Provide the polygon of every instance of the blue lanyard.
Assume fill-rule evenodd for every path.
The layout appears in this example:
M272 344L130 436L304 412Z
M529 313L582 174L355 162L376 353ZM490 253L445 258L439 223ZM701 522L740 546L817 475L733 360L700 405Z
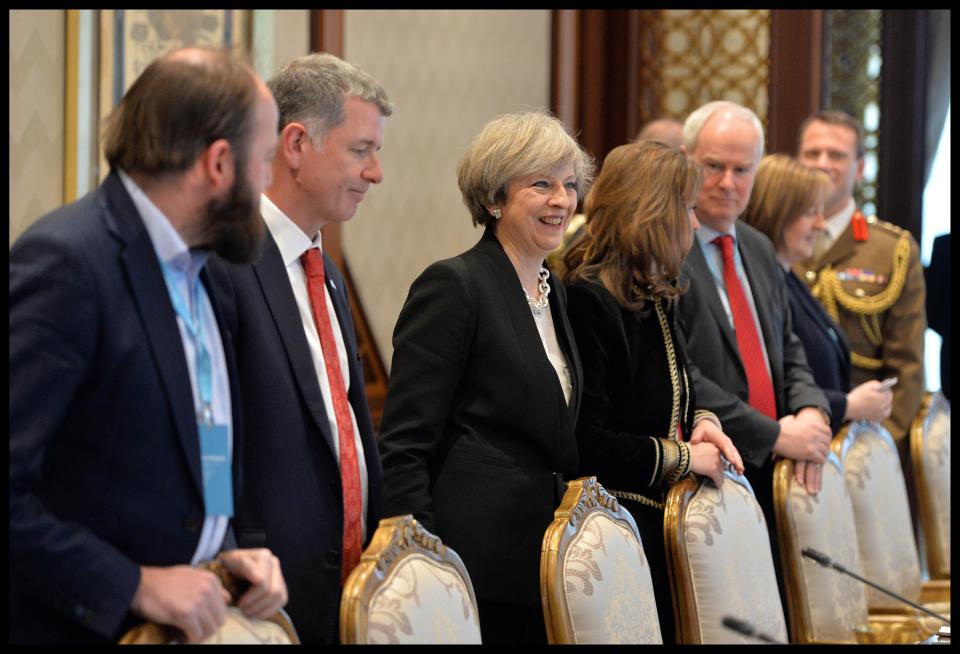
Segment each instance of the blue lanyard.
M178 289L173 271L166 262L161 262L166 284L176 313L182 320L195 346L195 367L201 402L201 408L198 414L198 422L207 425L213 425L212 404L212 367L210 357L202 337L202 313L199 293L201 285L198 278L191 284L192 304L196 314L195 318L186 305L183 298Z

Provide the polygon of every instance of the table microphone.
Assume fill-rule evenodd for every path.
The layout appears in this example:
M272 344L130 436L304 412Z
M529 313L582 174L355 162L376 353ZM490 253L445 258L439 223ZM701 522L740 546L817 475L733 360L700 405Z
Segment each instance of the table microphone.
M801 551L802 555L814 561L824 567L829 567L834 569L874 588L889 596L909 605L914 608L938 619L947 625L950 625L950 621L945 617L930 610L918 604L872 582L847 569L840 564L835 562L828 556L818 551L808 547L804 547Z
M746 621L731 616L727 616L722 619L722 625L743 635L765 642L777 644L786 644L771 637L757 630L753 625Z

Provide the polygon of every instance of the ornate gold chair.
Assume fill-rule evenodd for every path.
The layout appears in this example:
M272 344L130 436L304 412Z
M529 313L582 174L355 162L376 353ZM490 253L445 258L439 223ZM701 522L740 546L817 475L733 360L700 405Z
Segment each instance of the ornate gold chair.
M300 644L295 630L286 612L282 610L267 620L246 617L236 606L228 606L225 621L219 630L200 644L274 644ZM183 644L184 634L175 627L148 622L131 629L120 639L119 644L143 645L150 644ZM246 589L247 583L239 580L228 572L219 561L205 562L198 566L212 571L220 578L221 582L231 595L232 603L236 602Z
M672 487L667 496L664 521L667 558L673 595L679 643L751 643L755 641L723 627L722 618L729 616L745 621L775 640L787 642L787 628L780 598L765 519L748 481L728 465L723 486L719 489L706 477L691 476Z
M940 614L949 615L950 580L923 581L901 465L896 446L886 428L877 423L858 421L849 424L833 439L832 447L844 470L846 485L852 501L862 572L862 576L912 601L923 604ZM871 614L912 614L916 611L872 588L865 590L868 608ZM927 635L937 632L940 625L935 619L919 614L921 627Z
M950 579L950 519L951 515L950 480L950 404L941 392L925 394L919 414L911 426L910 435L911 458L917 486L917 502L928 571L932 579Z
M567 482L567 489L553 521L544 533L540 569L541 591L548 641L552 644L663 644L650 572L637 527L630 513L591 476Z
M774 503L790 620L791 641L799 644L856 643L869 634L872 641L887 643L915 643L923 638L915 616L898 615L869 615L865 593L866 585L835 570L826 568L802 556L802 548L809 547L827 554L853 571L861 571L853 507L838 457L831 451L824 466L821 492L815 496L808 495L803 485L797 483L794 477L794 462L786 459L777 462L774 473Z
M350 574L343 589L340 613L340 637L343 644L480 644L481 638L476 599L468 573L458 555L422 526L410 515L382 519L359 564Z

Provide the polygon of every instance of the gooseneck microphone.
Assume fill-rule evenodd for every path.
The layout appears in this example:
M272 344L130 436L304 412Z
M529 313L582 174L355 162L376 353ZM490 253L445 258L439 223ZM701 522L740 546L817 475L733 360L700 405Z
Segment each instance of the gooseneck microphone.
M722 625L745 636L753 638L760 641L777 644L787 644L757 630L753 625L746 621L731 616L727 616L722 619Z
M936 618L949 626L950 622L947 618L926 608L883 587L847 569L842 565L834 561L828 556L818 551L808 547L805 547L800 551L803 556L812 560L824 567L829 567L854 578L861 582L866 584L916 609Z

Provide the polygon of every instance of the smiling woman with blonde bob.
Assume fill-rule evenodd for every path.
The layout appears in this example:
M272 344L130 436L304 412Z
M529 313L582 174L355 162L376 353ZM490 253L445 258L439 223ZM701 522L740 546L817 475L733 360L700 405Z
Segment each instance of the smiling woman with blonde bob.
M502 115L488 123L470 144L458 168L458 183L474 224L485 227L481 240L468 252L430 265L413 283L395 327L393 360L381 431L385 516L410 513L462 556L477 595L483 643L547 643L540 602L539 567L541 539L565 490L563 481L577 477L579 465L574 431L581 389L580 361L566 314L564 286L544 267L544 256L559 246L578 201L591 182L593 163L557 119L543 112Z
M663 641L670 644L674 637L672 602L667 575L663 533L663 502L669 487L691 473L706 475L717 485L722 485L724 457L742 474L742 459L713 413L698 410L674 319L674 301L684 290L677 285L682 263L693 242L693 230L699 226L692 208L704 178L699 167L677 149L654 140L617 147L608 154L598 178L585 203L587 218L584 236L565 254L568 312L584 366L584 394L576 430L582 475L594 475L634 515L650 565Z

